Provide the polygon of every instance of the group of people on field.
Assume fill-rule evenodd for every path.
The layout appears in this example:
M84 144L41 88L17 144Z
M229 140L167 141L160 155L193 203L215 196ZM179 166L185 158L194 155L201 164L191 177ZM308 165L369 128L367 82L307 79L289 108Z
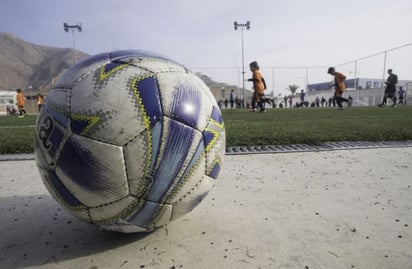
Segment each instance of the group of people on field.
M394 74L392 69L387 70L388 76L387 80L383 83L385 84L385 89L382 101L377 107L382 107L387 105L387 100L389 97L392 101L392 107L395 107L397 105L396 90L396 85L398 82L398 78L396 74ZM342 102L348 102L350 101L342 96L342 95L346 88L345 82L346 76L341 73L337 72L333 66L328 69L328 74L334 75L335 82L333 86L335 87L335 94L336 101L338 105L338 109L343 109ZM404 100L406 93L400 85L398 94L399 98L399 104L404 104Z
M19 116L17 117L22 118L27 114L25 107L26 99L21 89L19 88L17 89L16 90L16 98L17 104L16 102L17 108L17 112L12 106L8 106L7 109L7 113L8 115L12 115L18 113ZM37 102L38 110L39 112L44 103L44 97L41 93L37 94Z
M259 108L259 112L265 112L265 103L271 104L271 99L265 97L264 92L266 88L266 84L263 77L259 71L259 64L255 61L251 62L249 66L252 73L252 78L248 79L248 81L252 81L254 90L252 98L252 111L256 111L256 108ZM343 103L348 103L348 107L352 100L343 97L343 93L345 92L346 88L345 79L346 81L346 77L342 72L337 72L334 67L328 67L327 73L334 77L334 84L332 85L335 89L333 99L336 103L338 107L338 110L343 110ZM392 69L388 69L388 77L384 84L385 84L385 89L383 98L382 102L377 106L382 107L387 105L387 99L389 98L393 101L392 107L396 106L397 102L396 93L396 84L398 83L398 79L397 75L393 73ZM405 100L404 100L406 93L400 85L398 93L399 100L399 104L404 104ZM302 89L301 95L302 103L304 98L304 93Z

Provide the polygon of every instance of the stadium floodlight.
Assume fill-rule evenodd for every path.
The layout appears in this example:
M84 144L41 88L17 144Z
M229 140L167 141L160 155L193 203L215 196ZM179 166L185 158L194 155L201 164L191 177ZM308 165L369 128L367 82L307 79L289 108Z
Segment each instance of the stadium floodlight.
M71 30L73 38L73 47L75 58L75 63L77 63L77 54L75 46L75 37L74 33L77 28L78 33L79 32L82 32L82 24L80 23L78 23L74 25L69 25L68 23L64 22L63 24L65 33L66 32L70 32L68 31Z
M249 30L250 30L251 25L249 20L247 22L243 24L239 23L236 21L234 21L234 30L237 31L240 27L241 33L241 39L242 57L242 89L243 91L242 96L243 94L242 102L242 106L245 107L245 79L244 60L244 50L243 31L244 29Z
M74 25L69 25L69 24L65 22L63 23L64 29L65 32L69 32L69 28L70 29L74 32L76 28L79 32L82 32L82 24L80 23L78 23Z

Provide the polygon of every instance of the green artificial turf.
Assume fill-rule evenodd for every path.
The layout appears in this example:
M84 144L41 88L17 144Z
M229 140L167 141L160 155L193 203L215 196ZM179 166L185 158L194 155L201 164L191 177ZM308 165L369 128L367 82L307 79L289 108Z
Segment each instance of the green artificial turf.
M315 145L323 142L338 141L386 141L393 140L397 141L406 140L412 140L412 106L404 106L395 108L387 107L383 108L373 107L354 107L339 111L334 108L305 108L283 109L268 109L265 113L251 112L244 110L224 110L223 113L227 136L227 146L273 145L286 144L310 144Z
M226 130L227 146L277 145L282 144L310 144L315 145L323 142L340 141L393 141L412 140L412 105L393 108L389 107L382 108L374 107L354 107L339 111L334 108L319 108L267 109L266 113L252 112L248 110L222 110ZM0 116L0 154L21 153L33 153L33 140L35 133L36 115L30 115L23 118L19 118L15 116Z

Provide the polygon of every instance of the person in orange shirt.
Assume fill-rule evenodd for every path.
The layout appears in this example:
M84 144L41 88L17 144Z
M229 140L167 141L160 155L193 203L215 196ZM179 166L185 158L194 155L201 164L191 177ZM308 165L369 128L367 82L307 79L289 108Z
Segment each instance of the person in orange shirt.
M37 96L37 100L38 110L39 112L44 103L44 98L42 94L38 93Z
M252 108L254 112L256 108L256 103L259 108L260 108L260 112L265 112L265 102L264 92L266 88L266 84L264 79L259 71L259 67L258 63L255 61L249 64L250 69L252 73L252 78L248 79L248 81L252 81L253 83L253 87L254 91L252 99Z
M342 96L344 91L346 90L346 87L345 82L346 76L341 73L337 72L336 72L334 67L330 67L327 73L335 77L335 82L333 86L335 87L335 91L334 96L338 105L338 110L343 110L342 102L347 102L348 104L348 99L347 99Z
M22 89L16 89L17 95L16 94L17 100L17 105L20 116L18 117L25 117L23 116L27 114L24 107L25 105L25 98L21 90Z

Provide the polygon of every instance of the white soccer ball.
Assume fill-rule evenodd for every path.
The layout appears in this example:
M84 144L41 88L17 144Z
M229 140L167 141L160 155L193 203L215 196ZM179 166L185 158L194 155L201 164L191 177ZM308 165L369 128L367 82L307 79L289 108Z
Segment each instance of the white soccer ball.
M162 56L137 50L126 50L95 55L75 65L64 74L49 93L38 117L36 126L35 147L36 162L45 185L53 197L73 215L86 222L95 224L104 229L123 232L151 231L190 211L197 205L213 186L221 168L225 149L225 131L221 113L214 97L206 85L195 75L189 72L185 67Z

